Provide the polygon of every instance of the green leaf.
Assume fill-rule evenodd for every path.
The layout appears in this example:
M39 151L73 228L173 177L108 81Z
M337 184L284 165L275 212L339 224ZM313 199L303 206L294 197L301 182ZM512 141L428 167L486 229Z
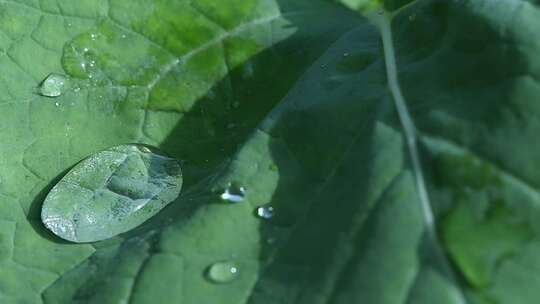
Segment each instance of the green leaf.
M296 303L368 303L381 304L416 303L538 303L540 184L538 133L539 51L540 6L530 1L385 1L383 14L358 14L330 1L301 0L147 1L0 1L1 84L0 156L0 303L148 303L176 301L180 303ZM67 244L48 232L38 219L44 197L61 176L84 157L115 145L139 142L157 147L183 162L184 189L181 196L140 227L109 240L90 244ZM69 85L59 97L43 97L35 90L50 74L69 75ZM208 279L209 270L216 265L234 265L238 275L222 284ZM244 188L242 201L231 205L220 196L232 186ZM273 208L269 219L256 216L261 206Z
M374 12L381 14L385 10L393 12L398 12L404 9L408 6L411 6L423 1L425 0L335 0L341 3L348 7L361 13L368 15Z

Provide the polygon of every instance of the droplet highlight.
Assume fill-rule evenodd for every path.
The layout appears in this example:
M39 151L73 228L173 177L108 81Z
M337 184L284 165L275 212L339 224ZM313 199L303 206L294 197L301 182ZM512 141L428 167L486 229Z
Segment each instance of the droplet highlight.
M57 97L62 95L66 86L67 76L55 73L50 73L41 84L39 88L39 94L43 96L50 97Z
M233 281L238 278L239 274L239 270L237 265L233 262L229 261L220 261L222 262L217 262L209 266L207 270L207 277L211 282L216 283L228 283Z
M262 219L269 219L273 218L275 212L273 207L269 205L264 205L259 207L255 210L256 216Z
M245 188L241 186L230 185L220 194L220 198L225 201L231 203L239 203L243 201L245 197Z

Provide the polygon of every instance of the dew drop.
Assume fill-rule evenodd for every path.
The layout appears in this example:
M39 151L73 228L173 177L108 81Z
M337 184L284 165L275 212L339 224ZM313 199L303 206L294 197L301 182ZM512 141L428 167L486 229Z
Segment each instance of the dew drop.
M350 54L348 52L344 52L346 53L343 53L343 57L348 57Z
M238 278L239 274L239 270L237 266L234 262L228 261L220 261L222 262L217 262L209 266L207 270L207 278L211 281L215 283L228 283Z
M55 234L64 239L75 242L91 242L107 239L132 229L145 222L178 197L182 184L182 175L179 161L165 155L155 148L147 148L151 153L142 152L139 144L130 144L117 146L95 153L74 166L52 189L45 199L41 212L41 219L45 226Z
M268 205L264 205L259 207L256 209L256 214L259 218L266 219L271 219L274 215L274 209L272 206Z
M58 107L59 106L59 102L55 102L55 106Z
M253 63L249 62L245 64L243 70L243 77L247 79L253 77L254 73Z
M39 94L43 96L50 97L57 97L63 94L65 86L67 81L67 77L61 74L51 73L46 78L41 84L39 88Z
M91 40L93 40L93 41L97 39L97 34L93 33L90 35Z
M222 200L223 200L230 203L238 203L243 201L245 196L245 188L240 186L240 187L232 185L229 185L223 192L220 196Z

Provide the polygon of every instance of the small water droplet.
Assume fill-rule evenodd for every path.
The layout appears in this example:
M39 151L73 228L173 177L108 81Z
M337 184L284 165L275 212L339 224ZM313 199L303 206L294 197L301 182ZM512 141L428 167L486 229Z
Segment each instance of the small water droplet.
M243 77L245 78L249 78L253 77L254 73L254 68L252 63L251 62L247 62L244 66L243 71Z
M91 40L96 40L97 38L97 34L93 33L90 35Z
M229 261L220 261L222 262L217 262L209 266L207 270L207 278L211 281L215 283L228 283L238 278L239 274L239 270L237 265L233 262Z
M74 90L74 92L78 92L82 89L79 87L75 87Z
M210 89L207 93L206 97L209 99L215 99L216 95L215 91L213 90L215 89Z
M55 102L55 106L58 107L59 105L59 103L57 102Z
M414 21L416 18L416 13L414 13L408 16L409 21Z
M350 54L347 52L346 51L343 55L343 57L348 57Z
M83 50L84 54L85 53L89 52L89 48L87 47L86 46Z
M266 219L271 219L274 215L274 209L272 206L268 205L264 205L259 207L256 209L256 214L259 218Z
M232 185L229 185L223 192L220 196L222 200L232 203L238 203L243 201L245 196L245 188L240 186L240 187Z
M121 37L123 39L125 39L127 37L126 34L122 34Z
M57 97L63 94L65 85L67 81L67 77L61 74L51 73L47 77L41 84L39 90L39 94L43 96L50 97Z

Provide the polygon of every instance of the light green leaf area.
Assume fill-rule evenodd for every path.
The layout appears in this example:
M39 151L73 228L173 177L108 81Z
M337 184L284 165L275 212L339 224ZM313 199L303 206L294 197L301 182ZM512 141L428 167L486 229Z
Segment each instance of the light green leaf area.
M425 1L409 5L393 18L392 30L401 88L420 140L420 155L431 207L426 210L414 184L417 173L409 160L408 146L389 90L379 30L359 14L329 1L297 0L7 1L0 1L0 114L0 274L0 303L242 303L259 304L368 303L379 304L416 303L537 303L540 298L540 192L540 146L536 142L540 109L535 101L539 95L540 7L530 1ZM87 244L66 243L48 232L38 218L44 197L66 171L86 156L126 142L154 145L183 162L183 194L148 222L111 240ZM51 72L68 77L59 97L40 96L38 87ZM215 264L236 266L238 273L219 284L207 278ZM232 204L219 198L229 184L245 187L244 201ZM263 205L273 207L272 219L257 218L256 209ZM434 215L436 226L430 225L429 217Z

